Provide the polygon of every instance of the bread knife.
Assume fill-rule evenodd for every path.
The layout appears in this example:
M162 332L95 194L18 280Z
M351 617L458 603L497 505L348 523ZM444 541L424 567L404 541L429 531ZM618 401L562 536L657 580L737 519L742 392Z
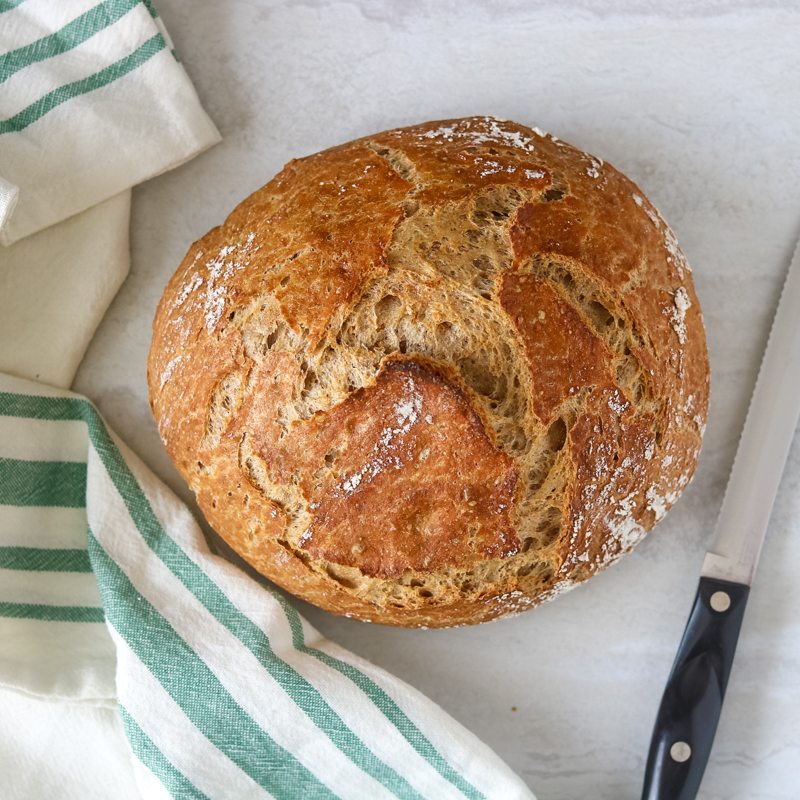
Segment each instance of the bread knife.
M695 798L712 748L748 596L768 526L769 519L800 412L800 247L798 243L785 281L718 518L715 536L703 562L699 584L692 608L658 711L645 770L643 800L689 800Z

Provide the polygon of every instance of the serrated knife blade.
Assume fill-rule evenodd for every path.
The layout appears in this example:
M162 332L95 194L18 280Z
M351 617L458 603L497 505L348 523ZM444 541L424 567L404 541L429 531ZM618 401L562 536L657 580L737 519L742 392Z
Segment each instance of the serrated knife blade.
M800 246L798 242L785 280L730 475L711 546L705 557L695 600L660 705L650 744L642 800L692 800L696 797L714 740L749 591L761 552L773 505L800 414Z
M798 243L784 284L722 504L713 541L705 558L701 575L750 585L758 563L772 508L800 414L800 243Z

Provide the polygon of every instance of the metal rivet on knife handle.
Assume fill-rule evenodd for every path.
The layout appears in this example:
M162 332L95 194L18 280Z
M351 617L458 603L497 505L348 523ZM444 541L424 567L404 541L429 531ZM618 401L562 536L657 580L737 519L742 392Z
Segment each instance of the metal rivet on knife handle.
M691 747L686 741L675 741L670 748L670 757L675 761L679 763L686 762L691 756Z
M722 591L715 591L710 598L710 605L713 610L720 613L727 611L730 607L731 603L730 595L726 592Z

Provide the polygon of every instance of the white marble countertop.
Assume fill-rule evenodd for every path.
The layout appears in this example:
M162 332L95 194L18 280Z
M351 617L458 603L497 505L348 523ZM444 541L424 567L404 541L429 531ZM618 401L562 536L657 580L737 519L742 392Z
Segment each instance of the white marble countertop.
M182 497L191 499L162 450L146 401L145 366L152 314L163 287L191 242L222 220L233 205L272 176L289 159L374 131L428 119L488 113L538 126L614 163L640 184L674 228L690 260L705 315L713 374L710 420L697 477L673 511L631 556L571 594L522 616L473 628L438 631L395 630L339 619L302 604L302 610L325 634L398 674L428 694L500 753L542 800L637 797L657 704L693 597L705 545L711 533L784 271L800 230L800 8L791 2L672 4L633 0L604 4L499 2L288 2L160 0L159 7L180 56L225 141L194 161L133 191L132 272L98 332L77 378L76 389L92 397L113 426ZM700 795L707 800L797 798L800 745L800 436L792 449L745 622L714 751Z

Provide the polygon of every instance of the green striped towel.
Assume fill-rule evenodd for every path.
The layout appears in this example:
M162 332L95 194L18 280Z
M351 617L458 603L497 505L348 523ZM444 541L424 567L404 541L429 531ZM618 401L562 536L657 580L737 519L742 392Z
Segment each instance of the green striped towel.
M14 341L14 346L0 347L0 371L68 388L96 327L127 274L130 264L128 234L132 185L185 162L221 138L201 105L191 81L173 54L167 33L151 4L130 0L0 0L0 244L12 245L0 248L0 342Z
M270 592L207 549L202 533L189 512L111 432L92 405L83 397L7 376L0 376L0 643L0 684L29 694L88 701L116 692L119 711L134 757L134 770L141 797L276 798L531 798L523 783L485 746L429 700L388 673L323 639L279 594Z
M204 111L185 72L175 56L167 32L148 0L0 0L0 244L6 245L75 215L187 160L218 140L220 135Z

